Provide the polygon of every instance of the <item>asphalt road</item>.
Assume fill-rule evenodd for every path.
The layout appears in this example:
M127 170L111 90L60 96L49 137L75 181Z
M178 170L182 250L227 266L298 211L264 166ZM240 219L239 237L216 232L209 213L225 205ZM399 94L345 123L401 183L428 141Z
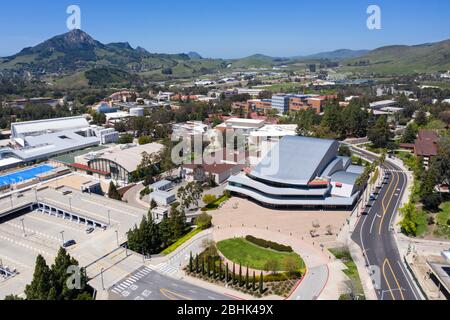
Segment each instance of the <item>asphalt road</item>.
M352 238L362 249L368 266L372 266L374 273L374 280L379 283L376 291L377 295L380 300L420 300L420 296L417 292L412 280L401 261L401 258L393 234L393 225L400 203L402 197L406 189L407 181L406 174L398 167L393 164L386 162L383 166L389 177L383 184L382 188L377 191L378 195L375 201L370 202L364 213L360 219L353 233ZM371 159L375 159L371 154L364 153L365 157ZM355 153L362 153L355 150Z
M213 292L209 290L192 285L188 283L170 278L159 273L147 267L142 267L126 278L120 281L109 290L109 296L111 300L198 300L231 300L230 297Z

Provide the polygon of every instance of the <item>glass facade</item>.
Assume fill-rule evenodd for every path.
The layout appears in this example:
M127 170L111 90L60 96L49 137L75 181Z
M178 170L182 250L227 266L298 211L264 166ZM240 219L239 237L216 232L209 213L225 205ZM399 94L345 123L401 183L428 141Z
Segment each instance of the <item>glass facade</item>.
M89 167L92 169L110 173L111 177L111 179L118 181L122 181L128 183L130 182L131 174L131 173L126 170L121 166L113 161L105 159L94 159L96 160L91 160L89 163Z

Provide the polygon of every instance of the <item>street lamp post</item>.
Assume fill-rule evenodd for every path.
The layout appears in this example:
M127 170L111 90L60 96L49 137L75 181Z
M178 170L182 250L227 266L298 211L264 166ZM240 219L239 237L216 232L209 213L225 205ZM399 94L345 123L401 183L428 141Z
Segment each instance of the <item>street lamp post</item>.
M20 220L22 224L23 233L26 238L26 233L24 223L24 218L23 218Z
M108 210L108 226L111 226L111 219L110 214L110 210Z
M13 205L13 198L11 193L10 198L11 208L15 207Z
M62 237L62 244L64 247L64 231L61 231L60 233Z
M105 290L104 281L103 275L104 269L105 268L101 268L101 275L102 289Z
M69 202L70 211L72 211L72 200L71 202L72 198L70 197L68 198Z

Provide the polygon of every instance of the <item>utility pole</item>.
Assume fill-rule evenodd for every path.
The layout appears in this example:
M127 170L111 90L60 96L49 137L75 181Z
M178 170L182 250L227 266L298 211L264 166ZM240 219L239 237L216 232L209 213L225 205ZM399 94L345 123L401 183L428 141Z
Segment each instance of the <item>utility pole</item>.
M102 289L105 290L104 281L103 275L104 269L105 268L101 268L101 275Z
M64 247L64 231L61 231L60 233L62 237L62 244Z
M24 223L24 218L23 218L20 220L22 224L23 233L24 237L26 237L26 233Z
M119 241L119 237L118 230L115 231L116 235L117 244L118 248L120 245Z

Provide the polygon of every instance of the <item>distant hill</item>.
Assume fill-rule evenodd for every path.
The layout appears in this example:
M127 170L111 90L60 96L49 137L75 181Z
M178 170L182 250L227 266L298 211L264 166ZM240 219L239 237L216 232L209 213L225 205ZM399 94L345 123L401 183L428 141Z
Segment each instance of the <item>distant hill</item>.
M346 70L357 72L394 73L408 74L426 72L450 70L450 40L439 42L411 46L399 45L382 47L369 52L362 56L344 61L343 64Z
M283 58L271 57L266 55L260 54L256 54L244 58L231 60L230 62L233 68L260 68L269 67L282 64L291 61L289 58Z
M342 49L341 49L329 52L324 52L316 54L305 56L301 56L294 58L299 60L308 59L313 60L311 59L324 60L330 60L337 61L354 58L362 56L368 53L370 51L368 50L356 50Z
M271 57L260 53L240 59L206 59L194 51L188 53L172 54L151 53L141 47L134 48L127 42L103 44L81 30L74 30L52 38L33 47L26 48L13 56L0 58L0 76L16 75L31 78L30 76L41 77L62 86L108 85L109 78L114 84L121 80L139 82L142 78L160 81L176 78L190 78L226 70L231 64L231 69L268 68L284 65L298 65L325 60L339 62L345 71L360 73L408 73L450 70L450 40L414 46L392 46L380 48L372 51L343 49L306 56L290 57Z
M74 30L65 34L54 37L34 47L26 48L17 54L12 56L0 59L0 74L28 72L36 76L43 75L65 76L82 71L86 71L96 68L103 68L120 69L127 72L140 73L167 70L182 70L188 74L201 74L225 67L226 63L221 60L210 60L197 57L193 60L188 54L163 54L151 53L140 47L134 49L128 42L104 44L94 39L86 33L80 30Z
M189 58L194 60L195 59L203 59L201 55L199 53L191 51L192 52L190 52L186 54L190 57Z

